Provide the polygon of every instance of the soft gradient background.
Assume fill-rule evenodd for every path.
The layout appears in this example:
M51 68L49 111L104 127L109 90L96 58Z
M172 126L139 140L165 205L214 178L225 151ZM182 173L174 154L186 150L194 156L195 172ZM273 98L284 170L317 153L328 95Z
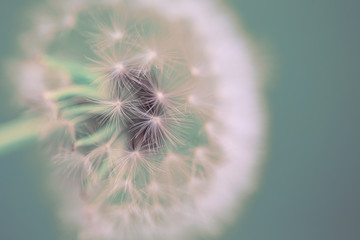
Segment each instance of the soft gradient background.
M241 19L247 31L265 50L271 69L265 91L269 115L268 151L262 171L262 176L257 193L252 196L243 210L242 215L221 239L230 240L240 239L251 240L360 240L360 108L360 27L360 0L224 0ZM36 144L21 151L0 157L0 240L55 240L59 238L59 231L56 227L53 210L56 200L45 194L47 177ZM24 15L33 4L40 1L18 0L0 0L0 56L2 62L17 52L17 37L24 29ZM5 122L19 115L21 108L16 102L13 88L2 70L0 76L0 122Z

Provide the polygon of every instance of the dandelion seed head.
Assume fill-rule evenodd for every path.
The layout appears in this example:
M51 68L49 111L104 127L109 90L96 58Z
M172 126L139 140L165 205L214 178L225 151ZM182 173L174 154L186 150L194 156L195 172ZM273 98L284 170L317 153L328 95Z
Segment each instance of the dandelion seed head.
M114 67L115 69L118 73L122 73L125 69L124 65L121 63L116 63Z
M43 106L36 111L49 121L42 134L53 147L48 147L57 168L64 169L62 174L71 176L72 181L80 184L77 204L82 207L93 206L89 211L76 217L78 234L81 239L195 239L197 235L205 236L219 233L226 219L230 219L237 202L241 203L253 189L262 133L256 69L246 42L238 36L231 21L221 13L216 2L201 0L197 1L137 0L108 5L104 1L98 2L78 0L73 6L70 0L61 4L60 20L45 14L46 21L38 21L29 39L42 39L36 44L37 52L42 52L44 56L40 65L27 65L19 71L23 94ZM56 69L68 74L67 81L55 76ZM71 34L61 34L55 40L53 36L65 29ZM58 50L48 47L60 43L62 47ZM23 46L32 46L33 41L29 41ZM69 184L68 188L73 189L76 184ZM81 36L75 34L84 31Z
M75 16L71 14L65 14L67 15L63 16L62 21L61 21L63 26L67 28L71 28L75 26L76 22L76 16Z
M192 94L190 94L187 98L188 102L191 104L196 104L197 100L196 102L196 96L195 96Z
M163 101L165 97L165 96L161 91L157 91L159 92L156 92L156 96L159 101Z
M155 125L160 125L162 121L162 119L158 116L152 116L151 118L151 122Z
M113 31L115 32L110 32L109 35L111 38L112 39L115 41L121 40L123 37L123 35L121 31Z
M150 62L154 60L154 59L158 57L158 55L156 51L154 50L147 50L144 58L146 62Z
M190 70L191 74L194 76L199 76L200 74L200 70L199 69L195 67L191 67Z

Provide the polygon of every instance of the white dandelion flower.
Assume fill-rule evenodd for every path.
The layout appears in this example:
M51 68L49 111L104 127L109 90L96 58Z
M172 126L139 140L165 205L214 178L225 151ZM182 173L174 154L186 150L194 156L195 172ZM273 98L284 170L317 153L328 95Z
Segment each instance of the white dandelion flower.
M49 144L48 151L63 176L71 176L69 181L80 183L67 185L65 191L78 192L73 198L64 195L64 209L74 209L64 219L69 224L77 227L78 239L91 240L144 239L195 239L198 235L206 236L220 234L224 227L234 216L234 209L239 207L255 188L264 132L260 74L248 39L224 12L221 5L215 0L148 0L114 1L77 0L53 4L51 21L38 23L22 44L27 58L18 75L21 92L24 98L35 100L28 105L41 104L51 107L35 109L42 119L51 119L42 128L41 133ZM29 39L41 38L35 46L37 51L28 51ZM46 77L57 71L70 78L61 84L60 77ZM35 54L41 61L41 66L33 63ZM57 34L66 30L68 34Z

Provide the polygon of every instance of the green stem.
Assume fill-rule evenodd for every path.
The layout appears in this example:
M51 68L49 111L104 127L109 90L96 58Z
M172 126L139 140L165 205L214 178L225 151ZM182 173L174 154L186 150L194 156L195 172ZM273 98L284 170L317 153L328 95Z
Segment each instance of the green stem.
M85 105L75 106L69 107L65 109L62 111L63 117L68 119L72 119L79 116L83 115L100 114L104 112L104 110L101 106L94 104L87 104Z
M56 100L62 100L71 97L95 98L101 98L101 95L96 89L82 85L73 85L67 88L59 89L47 92L45 95L46 98Z
M37 117L26 117L22 118L3 124L0 128L0 155L8 152L13 151L22 147L26 144L30 142L38 140L39 130L43 120Z
M77 62L61 59L51 56L46 56L46 54L43 58L43 62L48 66L54 69L66 71L72 76L73 83L78 84L86 84L84 85L92 84L96 78L96 76L92 73L82 64Z
M88 146L92 145L99 144L108 140L109 140L116 130L116 128L114 125L110 125L110 126L103 127L103 128L92 134L76 141L75 146L78 147Z

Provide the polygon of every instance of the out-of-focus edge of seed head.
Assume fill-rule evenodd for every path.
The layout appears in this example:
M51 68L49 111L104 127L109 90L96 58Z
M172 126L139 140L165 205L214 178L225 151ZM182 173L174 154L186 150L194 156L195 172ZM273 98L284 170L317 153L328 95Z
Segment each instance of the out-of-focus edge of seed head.
M149 5L158 4L156 9L169 17L183 14L192 21L196 33L200 36L215 71L217 87L220 103L217 109L217 120L224 122L221 129L216 132L219 141L225 152L228 161L217 171L213 181L212 189L198 201L199 213L199 222L209 231L216 235L220 233L222 227L220 222L227 223L231 222L240 213L236 209L240 210L249 195L255 191L257 186L261 161L263 157L266 120L266 109L263 97L263 87L264 69L263 64L258 57L255 45L242 29L241 24L236 22L223 12L227 8L218 1L182 1L176 6L169 2L158 0L148 1Z

